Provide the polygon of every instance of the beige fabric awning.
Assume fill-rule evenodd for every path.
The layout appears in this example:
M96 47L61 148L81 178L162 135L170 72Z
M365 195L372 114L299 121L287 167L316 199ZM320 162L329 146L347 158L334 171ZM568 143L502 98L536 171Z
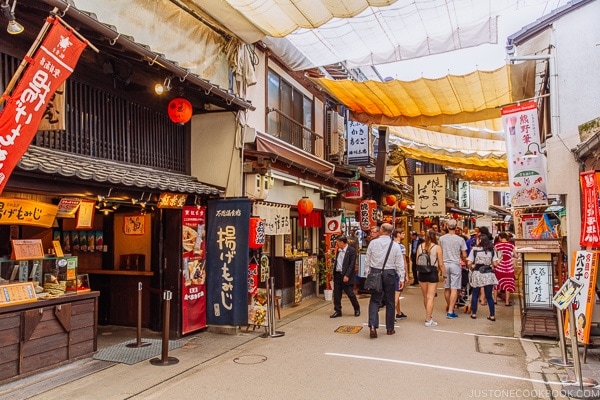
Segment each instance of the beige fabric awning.
M529 61L520 64L506 65L494 71L478 71L462 76L449 75L438 79L429 79L423 78L413 81L392 80L387 82L378 82L374 81L358 82L347 80L336 81L324 78L311 79L317 84L351 110L351 119L362 123L395 126L411 126L424 127L431 125L457 124L499 118L500 114L500 106L522 99L533 97L535 75L535 62Z

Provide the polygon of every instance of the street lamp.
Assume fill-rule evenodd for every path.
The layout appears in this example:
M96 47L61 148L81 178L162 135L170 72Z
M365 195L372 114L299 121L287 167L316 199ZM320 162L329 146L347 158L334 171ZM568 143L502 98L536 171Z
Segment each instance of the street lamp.
M537 158L540 154L544 154L541 150L539 143L535 142L533 142L528 145L527 149L528 150L524 153L523 158ZM537 147L537 151L532 151L531 148L532 146Z

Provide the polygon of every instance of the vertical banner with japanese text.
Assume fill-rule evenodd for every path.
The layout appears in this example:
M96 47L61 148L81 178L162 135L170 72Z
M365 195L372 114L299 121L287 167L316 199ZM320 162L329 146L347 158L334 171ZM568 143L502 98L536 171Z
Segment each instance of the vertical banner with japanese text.
M508 168L511 202L511 207L519 207L548 204L546 184L546 158L541 149L537 111L537 103L532 101L501 108L502 120L506 138Z
M465 180L458 180L458 207L461 209L470 209L470 182Z
M249 223L251 208L251 201L245 198L211 200L208 202L207 215L208 226L206 248L207 260L206 264L207 278L207 320L208 324L241 326L248 324L248 301Z
M422 175L414 175L414 200L415 206L414 213L415 217L442 216L446 214L446 174L424 174Z
M200 329L206 327L206 260L205 207L189 206L184 206L182 210L182 252L183 258L182 269L182 333L186 334Z
M580 246L585 247L600 247L600 226L598 204L598 191L597 174L594 170L586 171L580 173L581 206L581 219L580 242Z
M598 268L598 253L584 250L574 252L569 276L574 278L584 285L572 301L572 306L575 314L576 334L579 343L590 344L590 333L591 329L593 308L596 300L596 284ZM568 308L564 325L566 338L570 338L570 328L569 324L570 318Z
M2 155L0 163L0 192L1 194L13 170L27 149L36 132L50 100L57 89L72 73L82 52L87 45L61 24L57 19L53 19L49 30L39 47L35 51L15 88L10 94L5 107L0 114L0 151Z

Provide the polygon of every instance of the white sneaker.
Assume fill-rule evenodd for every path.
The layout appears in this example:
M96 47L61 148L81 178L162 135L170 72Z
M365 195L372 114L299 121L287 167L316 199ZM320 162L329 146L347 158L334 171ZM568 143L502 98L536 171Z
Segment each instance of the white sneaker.
M438 325L439 324L432 319L429 320L425 322L425 326L430 327L434 327Z

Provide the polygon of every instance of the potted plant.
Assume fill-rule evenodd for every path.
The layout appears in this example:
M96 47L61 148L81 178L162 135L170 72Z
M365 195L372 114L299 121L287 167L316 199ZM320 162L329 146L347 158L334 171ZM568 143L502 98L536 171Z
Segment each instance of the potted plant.
M324 292L325 300L330 301L332 298L333 289L332 291L333 267L333 259L332 255L326 255L323 257L319 257L317 262L318 276L318 284L325 287Z

